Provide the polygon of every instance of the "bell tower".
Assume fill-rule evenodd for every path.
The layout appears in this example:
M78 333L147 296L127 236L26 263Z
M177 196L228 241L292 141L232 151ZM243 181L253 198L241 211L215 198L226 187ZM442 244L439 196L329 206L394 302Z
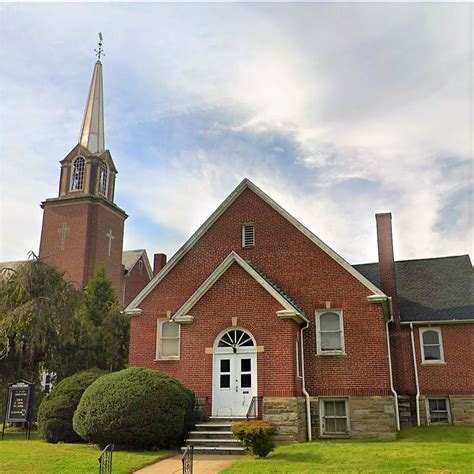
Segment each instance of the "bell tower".
M99 266L103 266L112 280L118 297L122 298L123 286L123 273L122 258L124 222L128 215L114 203L114 194L117 171L109 150L105 148L102 64L100 59L102 54L102 36L94 68L78 143L61 162L58 197L46 199L41 205L44 211L39 256L65 273L66 278L81 287L86 287L88 278L94 274Z

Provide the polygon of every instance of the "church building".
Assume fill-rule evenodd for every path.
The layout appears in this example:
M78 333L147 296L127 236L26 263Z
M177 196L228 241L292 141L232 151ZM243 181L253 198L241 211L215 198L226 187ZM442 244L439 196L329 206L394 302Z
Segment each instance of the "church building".
M129 365L153 369L173 376L196 393L196 419L207 423L209 438L194 438L197 452L227 452L234 439L220 440L215 431L238 419L257 418L274 422L279 440L302 441L321 437L394 439L400 426L439 423L474 424L474 360L473 356L474 324L473 267L468 255L395 262L392 234L392 216L388 213L376 215L379 262L353 266L278 204L267 193L245 178L168 262L165 254L154 254L152 269L145 250L123 250L124 224L128 214L114 203L117 169L110 152L105 146L102 65L100 58L95 64L78 142L61 162L58 197L45 199L39 256L65 273L65 277L83 289L100 266L104 266L131 319ZM347 222L347 236L357 222ZM12 269L18 262L0 265Z
M474 333L473 269L468 255L395 262L392 241L392 219L390 214L376 215L379 263L352 266L248 179L244 179L129 305L125 311L132 316L129 364L168 373L193 390L197 398L196 417L207 421L205 433L195 432L189 441L199 452L229 452L231 438L215 445L213 432L223 424L246 418L262 418L276 423L279 440L301 441L318 437L394 439L401 424L474 423L473 384L474 360L472 356Z

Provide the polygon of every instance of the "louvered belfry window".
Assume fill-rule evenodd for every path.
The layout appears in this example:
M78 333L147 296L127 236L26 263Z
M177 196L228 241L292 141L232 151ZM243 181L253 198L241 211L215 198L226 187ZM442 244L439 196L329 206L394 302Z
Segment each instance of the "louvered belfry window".
M255 233L254 224L244 224L242 227L242 246L245 247L251 247L255 246Z

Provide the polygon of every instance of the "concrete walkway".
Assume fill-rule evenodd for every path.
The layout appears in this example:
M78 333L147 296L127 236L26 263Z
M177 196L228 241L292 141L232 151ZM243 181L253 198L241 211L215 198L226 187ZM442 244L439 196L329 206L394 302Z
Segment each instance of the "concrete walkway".
M242 458L242 456L224 455L194 455L193 474L214 474L219 472L234 461ZM180 454L155 463L137 471L136 474L177 474L182 473L182 455Z

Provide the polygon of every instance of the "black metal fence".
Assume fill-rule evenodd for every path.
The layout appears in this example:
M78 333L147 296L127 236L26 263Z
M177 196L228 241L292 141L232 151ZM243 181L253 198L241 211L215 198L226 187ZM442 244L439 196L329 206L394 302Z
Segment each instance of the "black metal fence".
M183 474L192 474L193 472L193 458L194 448L192 445L188 445L186 448L184 453L182 457L182 470Z
M246 415L247 420L254 419L262 419L263 411L263 396L253 396L252 400Z
M100 455L98 459L99 463L99 474L112 474L112 457L114 448L114 444L108 444L103 450Z

